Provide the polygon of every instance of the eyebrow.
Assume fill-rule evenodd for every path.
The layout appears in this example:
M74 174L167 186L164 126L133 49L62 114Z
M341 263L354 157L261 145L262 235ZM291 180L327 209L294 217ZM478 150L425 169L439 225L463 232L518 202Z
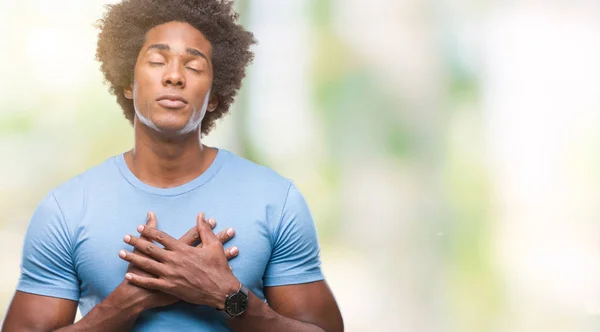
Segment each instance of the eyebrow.
M186 48L186 53L187 53L191 55L202 57L208 62L210 62L208 58L205 54L198 50L193 48ZM151 44L147 49L147 51L153 49L168 51L170 51L170 49L169 45L165 44Z

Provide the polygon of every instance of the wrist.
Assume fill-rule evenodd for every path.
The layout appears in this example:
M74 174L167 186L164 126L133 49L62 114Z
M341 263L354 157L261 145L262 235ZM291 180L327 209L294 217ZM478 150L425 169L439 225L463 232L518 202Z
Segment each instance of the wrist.
M242 285L242 283L238 280L236 278L232 278L234 279L227 283L227 288L226 296L228 296L232 294L237 293L240 289Z
M153 308L151 298L151 294L146 290L131 284L127 281L123 281L112 294L112 299L118 309L130 312L135 315L139 315L142 311Z
M222 296L221 298L215 307L218 310L224 310L227 298L231 295L237 293L241 286L241 282L234 277L223 283L222 292Z
M234 318L239 316L243 314L248 306L249 298L249 291L240 281L239 288L235 291L226 296L223 312L230 318Z

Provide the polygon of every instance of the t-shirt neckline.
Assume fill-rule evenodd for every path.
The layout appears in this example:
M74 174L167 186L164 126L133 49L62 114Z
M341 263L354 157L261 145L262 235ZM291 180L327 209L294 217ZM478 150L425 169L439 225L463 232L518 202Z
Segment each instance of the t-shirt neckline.
M149 193L162 196L174 196L183 194L193 190L201 186L210 180L222 167L226 159L227 151L221 149L217 149L217 155L209 167L200 175L196 178L186 183L176 187L164 188L155 187L147 184L138 179L129 168L124 158L125 152L115 157L115 162L117 167L124 178L132 185L137 188Z

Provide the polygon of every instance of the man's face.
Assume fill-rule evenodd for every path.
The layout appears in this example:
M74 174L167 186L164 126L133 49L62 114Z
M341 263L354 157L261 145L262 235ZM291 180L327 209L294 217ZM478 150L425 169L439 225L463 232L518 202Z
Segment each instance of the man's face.
M187 23L177 22L169 22L155 27L147 32L145 42L141 49L136 62L134 73L134 81L131 87L125 90L125 96L133 101L137 118L143 124L161 133L172 135L178 135L187 134L198 129L206 111L212 111L216 107L217 99L209 100L213 78L212 63L212 46L202 33Z

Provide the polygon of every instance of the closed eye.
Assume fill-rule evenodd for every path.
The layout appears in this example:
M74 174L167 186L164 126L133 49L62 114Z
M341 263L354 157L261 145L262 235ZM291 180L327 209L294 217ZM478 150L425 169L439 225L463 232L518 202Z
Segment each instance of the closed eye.
M190 67L185 67L188 69L194 72L199 73L200 73L200 70Z
M150 62L149 61L150 65L156 66L160 65L164 65L164 63L160 62Z

